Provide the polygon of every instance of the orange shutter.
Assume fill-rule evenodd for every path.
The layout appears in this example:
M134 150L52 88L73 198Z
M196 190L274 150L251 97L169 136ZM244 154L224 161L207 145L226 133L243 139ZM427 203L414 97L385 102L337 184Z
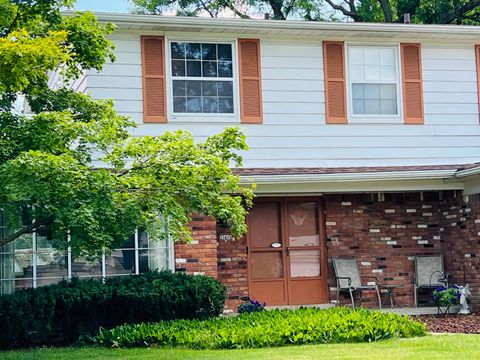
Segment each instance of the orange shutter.
M324 69L325 87L326 124L347 124L346 96L345 63L344 48L344 42L323 41L323 48Z
M480 45L476 45L475 47L476 59L477 81L477 92L478 96L479 112L479 117L480 115Z
M424 119L423 90L421 56L421 44L405 44L404 42L401 46L402 72L404 119L405 124L424 124Z
M165 41L163 36L141 36L142 60L143 96L143 122L154 122L163 123L167 122L166 109L165 58Z
M262 97L261 74L260 47L259 39L238 39L239 49L240 102L241 120L242 123L263 123Z

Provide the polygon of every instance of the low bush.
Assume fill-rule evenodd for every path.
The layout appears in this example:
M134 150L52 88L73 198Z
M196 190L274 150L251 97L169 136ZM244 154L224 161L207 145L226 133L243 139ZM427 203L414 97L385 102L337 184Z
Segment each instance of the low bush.
M183 320L134 325L125 325L116 327L110 330L101 329L95 339L97 344L110 347L146 347L150 346L187 348L192 349L220 349L272 347L296 344L310 344L377 341L390 338L420 336L425 335L426 329L424 324L413 320L409 317L372 311L360 308L355 310L339 307L326 310L303 308L294 311L288 310L279 310L255 312L227 318L215 318L203 321L194 321Z
M105 283L95 280L82 280L74 279L70 282L63 282L59 284L20 291L10 295L0 297L0 348L15 348L31 346L74 343L80 336L87 337L96 334L100 327L111 328L120 324L179 319L204 319L219 315L223 310L225 298L225 287L213 278L166 272L156 272L133 276L108 279Z

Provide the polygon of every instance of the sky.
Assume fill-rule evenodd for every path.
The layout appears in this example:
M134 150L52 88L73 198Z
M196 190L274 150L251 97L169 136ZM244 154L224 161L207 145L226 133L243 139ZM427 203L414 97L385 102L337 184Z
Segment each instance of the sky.
M78 10L87 10L99 12L127 12L131 6L127 0L77 0L76 7L74 7Z

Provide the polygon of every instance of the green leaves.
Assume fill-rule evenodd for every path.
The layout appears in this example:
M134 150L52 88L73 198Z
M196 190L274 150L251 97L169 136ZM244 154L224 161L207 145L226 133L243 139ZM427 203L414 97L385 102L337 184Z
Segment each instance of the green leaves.
M258 348L293 345L354 342L371 342L390 338L422 336L426 333L426 326L405 316L367 310L362 308L355 310L337 307L326 310L311 308L301 308L295 311L285 310L262 311L225 318L217 318L201 321L180 320L168 322L118 326L109 331L102 328L96 338L98 344L104 346L129 347L147 347L152 346L197 349L215 349Z
M20 291L14 294L0 297L0 349L47 345L51 345L59 336L63 337L60 344L72 344L81 336L88 337L96 334L100 327L111 328L119 324L178 319L206 319L221 314L225 300L225 287L212 277L166 272L145 273L141 275L107 279L104 284L101 280L80 280L76 278L69 282ZM151 333L140 328L137 336L149 337ZM123 336L133 342L134 338L128 331ZM107 335L106 330L100 329L100 333Z

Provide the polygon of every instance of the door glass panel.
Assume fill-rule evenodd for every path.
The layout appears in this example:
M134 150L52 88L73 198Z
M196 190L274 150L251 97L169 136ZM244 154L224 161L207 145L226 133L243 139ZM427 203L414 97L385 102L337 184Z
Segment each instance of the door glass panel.
M318 202L289 202L287 206L288 228L288 234L289 246L319 246L320 243L319 238L318 213Z
M291 276L296 278L301 277L316 277L320 276L320 250L290 250L290 270Z
M282 252L258 252L256 253L251 253L250 258L251 275L252 279L262 279L283 278L283 271Z
M271 203L257 203L251 210L249 216L249 234L250 246L253 248L272 248L272 244L277 243L282 243L280 225L280 204L273 202Z

